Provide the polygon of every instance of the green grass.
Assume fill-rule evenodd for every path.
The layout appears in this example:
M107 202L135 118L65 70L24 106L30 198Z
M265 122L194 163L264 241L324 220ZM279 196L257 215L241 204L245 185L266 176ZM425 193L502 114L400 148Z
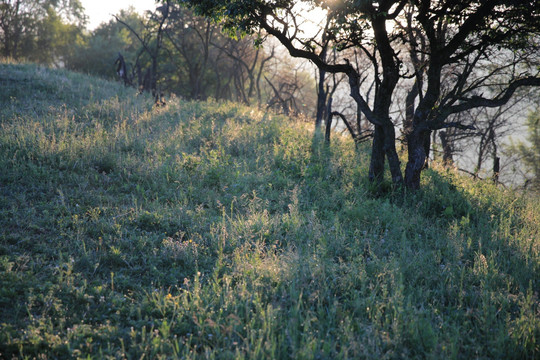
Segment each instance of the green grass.
M422 190L411 195L374 190L367 180L368 148L356 152L350 140L335 138L330 148L324 145L308 125L233 103L170 101L164 108L152 109L151 99L112 83L80 75L28 65L0 64L0 358L24 358L341 359L456 358L535 359L540 356L540 309L538 295L540 280L540 200L528 194L522 196L436 167L425 172Z

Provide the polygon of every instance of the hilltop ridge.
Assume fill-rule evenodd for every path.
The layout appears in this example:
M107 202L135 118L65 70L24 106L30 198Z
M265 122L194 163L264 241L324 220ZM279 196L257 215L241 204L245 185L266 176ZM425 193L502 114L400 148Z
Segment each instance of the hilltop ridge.
M474 181L436 165L425 172L423 189L413 194L374 190L367 180L368 151L337 135L329 147L305 123L234 103L198 102L170 99L165 107L153 108L151 97L136 95L135 89L83 75L26 64L0 64L0 287L0 357L113 358L302 358L537 358L539 354L540 200L495 187L489 182Z

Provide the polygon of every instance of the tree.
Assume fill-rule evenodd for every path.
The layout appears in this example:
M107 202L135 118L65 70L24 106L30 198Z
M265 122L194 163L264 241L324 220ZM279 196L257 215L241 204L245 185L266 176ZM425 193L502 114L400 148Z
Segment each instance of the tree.
M527 99L522 95L516 96L505 105L497 108L478 108L453 115L451 121L460 122L465 122L474 126L475 130L467 131L452 128L437 132L442 141L443 161L448 165L458 165L459 169L477 178L491 176L498 181L496 166L500 160L499 169L505 168L512 159L501 159L503 145L506 138L515 133L518 128L515 119L521 119L524 112L523 104L527 104ZM455 162L454 156L459 155Z
M170 14L170 1L163 1L163 5L157 8L156 11L151 13L147 22L144 26L144 30L141 35L132 27L128 23L116 16L116 20L128 28L139 41L144 51L150 57L150 65L147 69L144 78L138 66L139 87L141 91L150 91L154 98L156 104L160 104L161 100L161 89L158 89L158 80L160 76L158 69L159 58L161 53L165 28L165 24ZM136 65L141 65L137 61Z
M540 3L530 0L459 1L449 0L433 1L429 0L337 1L306 0L302 1L284 0L280 1L206 0L184 0L180 2L190 6L201 14L223 22L227 29L240 29L248 33L262 29L274 36L284 45L292 56L310 60L320 69L330 73L345 73L348 77L351 94L361 112L375 126L369 177L375 181L382 181L385 157L389 163L393 183L399 185L404 182L409 189L419 189L420 175L425 165L432 131L449 128L470 129L470 125L448 120L450 115L480 107L496 107L505 104L519 87L540 85L539 73L536 67L540 30ZM395 129L390 117L390 108L396 100L394 94L398 81L417 78L408 103L413 122L407 135L408 160L403 178L395 146ZM325 49L330 46L342 51L353 47L364 53L371 63L376 86L372 103L368 104L359 83L360 73L347 59L341 58L336 62L327 59ZM301 19L303 9L318 6L326 10L327 17L316 36L304 36ZM423 62L413 63L412 72L407 66L406 54L424 54ZM490 97L484 96L483 88L498 84L497 93ZM449 74L449 86L444 88L442 79ZM423 42L412 41L411 31L416 32L415 38L421 38ZM481 66L483 71L476 71Z
M305 68L306 63L300 63L284 57L277 55L267 67L269 72L264 76L270 92L267 103L267 108L271 108L275 111L288 115L297 115L310 113L309 109L314 107L314 96L313 89L314 85L313 78Z
M518 142L517 144L513 144L509 149L511 153L516 153L527 171L525 185L525 187L537 192L540 192L540 109L530 113L527 119L527 142Z
M188 80L187 86L183 86L190 91L186 95L193 99L203 99L208 96L207 91L208 83L206 80L211 48L210 42L219 32L219 28L206 19L194 16L190 11L176 6L171 6L170 19L170 24L165 30L166 40L174 48L169 51L174 51L178 61L181 59L184 70L181 75Z
M326 79L325 93L327 97L324 107L324 116L327 120L328 125L331 125L333 119L341 120L347 131L357 146L362 142L371 140L373 136L373 127L371 123L364 118L356 103L351 103L350 98L347 94L346 89L346 76L343 74L336 74L334 73ZM371 66L368 59L355 49L350 49L343 52L343 56L350 59L357 72L362 75L359 81L360 86L365 89L365 98L368 103L371 102L371 97L375 84L375 79L370 74L369 70ZM330 129L326 128L326 137L329 141L330 135ZM336 57L337 50L333 49L332 56Z
M101 25L92 35L76 61L71 62L74 68L86 68L106 66L108 70L101 74L114 75L112 64L116 59L121 59L120 52L125 60L126 68L131 70L131 78L139 76L139 83L144 90L150 91L152 82L151 74L156 74L156 82L159 82L159 93L166 92L193 99L205 99L212 96L218 99L242 101L249 104L256 98L259 105L263 100L261 79L267 67L267 63L274 55L273 51L267 53L261 48L253 48L254 38L250 37L235 39L225 36L220 26L202 17L196 16L188 9L169 3L157 7L156 11L140 16L132 11L124 11L116 16L116 21ZM166 20L163 10L168 8Z
M126 64L130 64L127 69L129 77L132 81L135 76L135 69L133 65L136 61L141 49L139 41L134 34L123 25L114 19L106 23L102 23L90 33L87 33L83 40L78 44L73 44L74 50L66 60L66 67L70 69L110 79L116 79L118 75L115 73L116 68L112 65L118 57L119 52L123 55ZM143 29L143 17L135 12L132 7L126 10L122 10L116 15L120 18L138 33L141 33Z
M399 185L403 180L399 159L395 146L395 133L394 126L390 118L391 95L399 79L399 65L395 58L393 49L390 44L392 40L386 28L386 19L396 16L400 11L390 11L392 4L387 3L377 6L367 2L363 6L334 2L327 4L316 1L283 1L272 3L261 1L248 2L233 0L229 1L182 1L198 10L200 14L224 21L224 28L245 30L249 34L258 29L262 29L279 40L287 49L292 56L310 60L320 69L329 73L343 73L347 75L352 96L359 108L370 122L374 124L375 128L370 169L370 180L382 181L385 157L388 158L393 182ZM325 50L332 46L341 50L356 47L364 51L375 68L376 88L372 107L367 103L360 89L361 76L347 59L327 57ZM328 14L321 31L313 35L309 35L301 29L303 15L307 6L323 6ZM378 30L374 32L366 31L370 27ZM221 14L228 14L224 19Z
M71 52L72 46L81 40L86 20L83 8L79 0L0 0L0 56L16 59L22 58L50 65L62 65Z
M426 86L419 93L420 100L414 112L412 129L408 137L408 160L405 176L406 185L414 190L420 187L420 174L427 156L425 146L429 139L432 131L447 128L470 129L471 127L459 122L447 122L450 115L481 107L496 107L506 104L518 88L525 86L540 86L540 80L536 56L540 42L538 42L540 13L539 4L534 1L444 1L434 2L423 0L411 2L415 12L415 26L419 28L426 40L428 51L424 71L421 75ZM484 96L487 88L497 88L492 96ZM449 75L447 81L443 83L442 78ZM407 46L412 47L416 44L409 42Z

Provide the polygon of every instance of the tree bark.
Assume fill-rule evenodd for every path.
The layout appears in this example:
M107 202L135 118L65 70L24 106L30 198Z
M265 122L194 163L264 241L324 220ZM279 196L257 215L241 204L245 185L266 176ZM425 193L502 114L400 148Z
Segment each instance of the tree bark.
M405 135L405 140L412 130L413 126L413 122L415 107L414 109L415 100L419 93L418 88L418 80L416 80L413 86L407 94L405 102L405 118L403 122L403 135Z
M442 131L438 133L441 141L443 152L443 162L444 166L449 167L447 166L452 166L454 162L453 160L451 143L450 142L446 131Z
M397 187L401 186L403 183L403 178L401 170L401 165L398 154L396 148L395 132L394 125L390 122L384 126L384 143L383 147L386 156L388 160L393 185Z
M493 165L493 177L492 175L493 181L496 185L497 184L499 183L500 165L500 157L495 156L493 160L494 160Z
M369 181L374 182L380 183L383 179L384 169L385 156L384 147L384 131L382 126L375 125L370 164L369 175Z
M317 97L317 109L315 125L316 129L319 129L322 123L324 117L326 101L327 94L324 88L324 80L326 75L326 71L319 67L319 79ZM331 114L326 114L329 115Z
M405 172L405 185L412 190L416 190L420 188L420 177L421 173L424 168L427 156L425 149L425 138L429 136L429 132L423 131L413 130L408 137L407 141L408 145L408 161Z
M328 101L326 112L327 115L326 120L325 139L326 143L330 143L331 128L332 122L332 98L330 97Z
M431 136L432 132L434 135L435 133L431 131L429 131L425 137L424 135L424 151L426 155L426 159L425 160L423 169L425 169L429 168L429 159L431 147Z

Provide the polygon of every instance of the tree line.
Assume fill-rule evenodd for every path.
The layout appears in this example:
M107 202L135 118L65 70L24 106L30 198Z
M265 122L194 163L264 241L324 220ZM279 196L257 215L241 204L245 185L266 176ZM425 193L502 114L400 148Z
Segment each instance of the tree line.
M255 47L254 42L264 35L245 36L223 31L222 27L206 18L194 15L191 10L168 2L157 4L155 10L140 14L131 9L122 10L111 20L90 31L86 29L87 20L79 0L0 0L0 49L2 57L35 62L65 68L111 79L119 79L126 84L154 94L174 94L185 98L204 100L209 98L240 102L251 105L266 106L282 112L308 115L314 107L314 82L311 70L301 63L293 61L274 48L278 44Z
M250 105L267 106L279 111L293 112L298 114L308 112L314 96L309 90L312 86L313 80L304 67L280 55L271 47L254 47L254 37L238 37L225 34L219 24L193 14L191 10L175 5L166 3L143 15L129 10L122 11L110 21L98 27L89 38L87 45L80 48L79 56L67 63L67 67L80 71L116 78L121 77L125 84L135 86L141 91L151 92L158 102L162 94L175 94L184 98L200 100L213 99L239 102ZM278 94L283 98L276 102L274 89L289 89L288 93L282 91ZM117 67L110 66L116 60ZM120 73L122 63L126 66Z
M248 33L263 30L281 42L293 57L307 59L317 66L321 73L342 74L347 78L350 94L357 106L357 112L366 118L374 128L369 178L376 183L383 182L385 163L389 166L392 183L397 187L403 186L414 190L419 188L422 171L426 168L431 149L432 133L439 131L475 131L476 126L461 115L483 108L498 108L507 104L522 89L540 86L540 69L537 55L540 49L540 3L532 0L469 0L465 1L443 0L384 0L380 1L358 0L325 1L321 0L283 1L204 0L200 1L183 0L178 2L196 10L198 14L223 22L226 29L241 29ZM391 116L392 108L404 98L398 96L400 86L407 88L405 100L405 116L401 129L407 155L407 162L403 174L396 144L396 125ZM306 9L322 8L325 16L314 36L304 29ZM368 65L368 74L350 60L351 51ZM366 78L372 78L373 87L361 86ZM449 133L443 132L442 142L449 141ZM329 49L336 51L338 56L328 56ZM487 142L493 137L492 133L487 135Z

